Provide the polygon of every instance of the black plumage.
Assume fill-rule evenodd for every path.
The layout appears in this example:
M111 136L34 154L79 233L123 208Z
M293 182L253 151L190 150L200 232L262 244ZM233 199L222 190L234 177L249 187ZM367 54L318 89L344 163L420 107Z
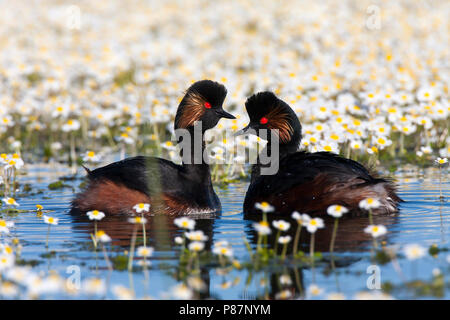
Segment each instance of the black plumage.
M258 163L253 166L251 181L244 202L244 212L248 214L260 212L254 207L257 202L265 201L274 205L278 214L290 214L294 211L316 214L325 214L329 205L339 204L345 206L353 212L359 212L359 202L367 197L380 199L381 206L374 210L373 214L392 213L398 211L398 203L402 201L395 192L396 188L392 182L386 179L377 177L358 162L327 152L321 152L311 153L297 150L301 140L301 126L299 120L289 105L279 99L271 92L264 92L251 96L246 103L246 108L250 118L250 124L241 132L246 132L249 128L258 129L279 129L280 125L285 128L293 128L286 131L291 135L283 142L280 138L279 153L279 171L273 175L260 175L262 165ZM270 149L270 141L266 148ZM274 113L275 108L279 110Z
M72 209L78 212L84 212L92 210L101 210L112 214L119 213L131 213L134 205L141 202L150 203L153 213L177 214L220 212L221 208L220 201L213 189L211 180L209 164L202 162L197 164L190 162L178 165L161 158L139 156L112 163L108 165L88 172L88 186L72 201ZM202 122L202 133L207 130L213 128L221 118L235 118L230 114L224 111L222 105L227 92L224 86L211 80L203 80L193 84L187 91L178 108L175 120L175 128L188 129L190 142L193 151L195 143L201 143L204 149L203 135L200 141L194 141L194 123ZM180 127L180 122L185 125Z

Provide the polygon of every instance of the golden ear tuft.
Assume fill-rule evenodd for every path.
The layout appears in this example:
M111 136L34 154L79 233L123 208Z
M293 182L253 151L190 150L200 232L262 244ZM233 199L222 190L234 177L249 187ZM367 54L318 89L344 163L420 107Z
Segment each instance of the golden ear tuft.
M205 111L204 105L206 101L199 93L195 92L189 92L186 98L186 102L180 112L181 113L179 119L177 123L178 128L186 128L190 126L193 126L195 122L200 120L203 115Z
M287 143L291 140L293 133L293 129L290 123L289 118L289 114L285 112L283 108L279 106L274 108L265 116L268 120L267 126L271 129L278 129L279 140L283 143Z

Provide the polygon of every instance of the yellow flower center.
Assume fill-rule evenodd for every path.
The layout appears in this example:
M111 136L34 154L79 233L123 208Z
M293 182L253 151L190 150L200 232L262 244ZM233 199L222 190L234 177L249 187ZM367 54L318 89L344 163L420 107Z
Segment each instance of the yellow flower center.
M96 237L99 238L107 234L102 230L100 230L96 233Z
M268 227L269 225L270 224L266 221L261 221L260 224L260 226L264 227Z

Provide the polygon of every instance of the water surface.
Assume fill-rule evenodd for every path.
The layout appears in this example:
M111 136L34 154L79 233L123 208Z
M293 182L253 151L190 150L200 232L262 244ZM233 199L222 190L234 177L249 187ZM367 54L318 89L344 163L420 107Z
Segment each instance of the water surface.
M30 183L33 191L42 190L38 194L17 198L21 209L30 210L10 218L17 224L14 233L20 240L23 247L21 257L27 261L35 260L39 262L33 269L45 271L54 270L64 277L70 276L70 266L80 266L81 280L93 277L108 279L111 286L118 284L135 289L137 297L168 298L170 288L178 283L172 274L178 265L178 249L172 240L182 232L172 224L173 217L156 222L151 219L147 227L148 241L155 249L151 262L147 287L143 271L138 270L130 277L127 271L113 271L111 275L106 267L102 252L94 252L90 235L93 230L93 223L83 218L69 215L70 202L82 181L83 173L79 171L76 179L64 182L73 187L54 190L48 190L48 184L70 174L69 168L58 165L35 165L28 167L27 174L20 177L20 184ZM245 270L232 270L224 275L217 271L216 265L202 267L202 276L208 288L202 297L222 299L250 299L268 297L273 298L282 288L277 278L282 274L290 275L292 282L287 288L298 298L313 282L325 291L316 298L324 298L331 292L341 292L348 298L353 298L358 292L367 291L367 268L373 264L371 257L372 242L362 230L368 225L367 217L341 219L336 244L336 270L331 270L328 265L318 264L314 270L296 267L288 262L250 274ZM400 248L409 243L417 243L426 247L436 244L441 248L448 248L450 206L448 201L439 201L439 182L437 169L418 170L414 168L396 171L395 176L399 185L399 194L405 200L398 215L386 217L375 217L375 223L385 224L389 232L382 240L383 245ZM248 182L239 182L216 190L222 202L223 212L219 217L197 218L197 226L209 236L208 249L217 241L226 240L232 245L235 257L241 261L248 261L249 255L244 243L244 238L254 247L256 242L251 220L243 219L242 206ZM381 266L381 283L391 283L395 288L391 293L395 298L405 299L414 298L437 298L427 294L419 296L404 283L414 280L431 281L433 269L439 268L447 279L449 274L448 252L443 252L434 257L428 254L420 260L411 262L404 258L398 260L400 271L391 262ZM104 219L98 226L113 238L112 244L106 247L111 258L128 250L133 227L124 217ZM59 225L51 227L48 250L45 246L48 227L34 210L37 203L42 205L59 219ZM317 233L316 249L327 254L331 231L331 227ZM441 185L446 199L450 197L450 183L446 177ZM308 251L309 236L306 231L302 233L303 248ZM438 296L446 299L450 297L448 285ZM73 298L62 293L48 298ZM109 289L106 298L115 298ZM326 220L327 226L332 226L332 221ZM82 298L86 296L79 295L73 297ZM55 252L49 255L45 252Z

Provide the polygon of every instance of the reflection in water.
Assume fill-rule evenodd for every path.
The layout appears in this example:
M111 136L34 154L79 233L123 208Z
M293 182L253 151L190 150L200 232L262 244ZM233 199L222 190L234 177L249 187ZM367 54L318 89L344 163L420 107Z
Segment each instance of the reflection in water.
M325 291L325 296L330 292L342 291L347 297L352 297L357 291L365 289L365 274L367 266L372 264L370 252L372 245L371 237L362 230L369 224L368 217L340 218L335 248L335 269L333 270L328 252L332 233L333 220L330 216L325 219L326 228L316 232L315 252L323 252L323 259L317 261L314 273L307 265L296 262L289 256L284 263L278 263L259 268L250 268L251 262L243 240L243 236L254 248L257 237L251 224L260 220L262 216L244 217L242 213L242 205L248 183L235 183L224 189L215 188L222 202L223 212L221 216L196 217L196 229L204 232L208 237L205 247L207 252L218 241L227 240L232 246L236 260L242 263L242 269L224 268L214 259L202 261L198 275L202 280L205 289L194 298L244 299L265 298L302 298L308 295L308 288L313 281ZM118 284L130 288L128 273L115 268L109 275L101 248L94 252L90 235L94 230L94 223L84 215L67 214L74 191L70 188L58 190L47 190L47 185L65 173L57 171L48 171L48 175L41 169L21 178L21 183L30 183L34 188L43 189L44 193L18 199L23 209L28 211L11 218L16 224L16 235L23 243L22 259L41 262L36 268L45 271L50 268L65 276L68 265L79 264L84 278L89 277L110 278L111 286ZM380 239L400 248L409 243L418 243L426 247L434 243L443 248L448 248L450 201L439 202L436 176L428 175L402 178L402 173L396 173L400 185L401 197L406 200L397 216L374 216L374 223L385 225L389 233ZM156 248L148 271L149 295L155 298L167 298L161 293L170 292L172 287L188 279L180 266L180 247L174 244L174 238L184 232L173 224L175 216L150 216L146 225L148 245ZM119 254L123 256L124 251L129 250L131 237L136 226L128 222L126 216L108 217L98 223L98 229L104 230L112 239L112 246L106 246L111 262ZM36 203L43 204L51 215L60 219L59 226L52 226L49 241L49 251L54 253L43 258L47 225L34 212ZM437 267L445 271L447 252L440 254L438 259L427 257L418 262L419 275L427 276ZM132 275L137 296L143 297L144 274L140 266L141 258L135 257L134 271ZM383 281L399 282L398 272L389 264L383 267ZM304 228L301 234L301 249L308 257L310 235ZM410 280L408 261L400 256L398 262L407 280ZM289 218L271 216L269 220L278 219L290 220L291 226L288 233L294 239L297 222ZM450 181L443 179L444 198L449 199ZM137 228L137 247L142 245L142 228ZM81 180L66 181L76 189ZM268 242L272 248L276 234L272 234ZM289 245L288 256L292 254L292 244ZM115 298L110 290L106 298ZM398 298L410 298L403 292ZM448 289L444 295L448 299Z
M305 298L307 290L304 286L303 275L305 266L297 263L289 256L285 264L268 268L248 270L248 278L258 277L260 289L256 290L246 287L241 298L264 299ZM339 218L339 226L335 244L335 252L363 251L373 244L370 234L364 233L364 229L369 223L368 217L345 217ZM174 242L175 237L179 236L184 232L175 226L174 221L178 216L162 215L147 216L146 230L147 244L160 252L172 252L178 249ZM173 278L180 282L199 281L199 287L203 288L197 292L196 298L219 298L211 284L211 272L215 272L217 276L223 277L222 288L231 285L225 279L232 270L212 264L208 266L203 265L198 269L189 261L190 272L186 272L186 266L181 264L176 267L176 271L172 273ZM130 246L133 233L136 233L137 241L136 246L143 245L143 232L142 225L138 225L128 222L128 216L121 215L107 216L98 223L97 228L106 232L112 239L112 244L127 250ZM325 228L317 230L315 238L315 252L328 252L333 231L334 218L328 217L323 217L325 224ZM205 242L205 250L210 251L213 245L214 233L214 223L218 216L203 216L189 216L196 221L195 229L203 231L208 238ZM335 269L347 267L360 259L354 257L334 260L334 257L329 257L320 265L321 269L334 274L336 278L336 287L339 288L339 281ZM82 230L86 235L86 239L90 239L90 234L94 232L94 225L85 214L80 214L76 211L72 211L73 227L77 230ZM268 216L268 220L271 226L274 220L284 219L292 225L283 235L290 235L294 240L297 222L289 217L280 217L273 214ZM373 218L375 224L385 225L388 229L397 222L398 216L393 215L389 216L377 216ZM308 253L310 235L306 229L302 227L299 249ZM246 237L253 247L256 247L257 235L253 228L247 228ZM258 215L250 215L243 218L250 222L259 222L263 216ZM275 231L268 238L268 247L273 248L275 240ZM292 254L293 246L293 240L288 246L288 255ZM389 242L389 233L382 239ZM315 277L315 267L311 273ZM279 254L282 246L278 246Z
M338 230L335 242L335 251L364 251L372 242L372 237L368 234L364 232L364 228L369 225L369 217L347 217L344 215L339 221ZM320 218L324 219L325 228L317 230L315 237L315 251L328 252L333 231L334 218L326 216ZM274 215L268 215L268 221L272 227L272 221L281 219L289 222L291 225L288 231L283 233L283 235L289 235L294 239L297 226L297 222L290 217L282 217ZM381 224L389 228L398 222L398 215L392 215L388 216L374 216L373 219L374 224ZM307 252L310 239L310 233L303 227L300 236L300 244L299 249ZM248 239L256 245L257 233L252 228L249 233ZM245 219L257 222L263 219L261 215L245 216ZM272 232L269 236L269 244L274 244L276 232ZM288 252L292 252L293 242L292 240L288 248ZM389 243L389 232L383 239Z

